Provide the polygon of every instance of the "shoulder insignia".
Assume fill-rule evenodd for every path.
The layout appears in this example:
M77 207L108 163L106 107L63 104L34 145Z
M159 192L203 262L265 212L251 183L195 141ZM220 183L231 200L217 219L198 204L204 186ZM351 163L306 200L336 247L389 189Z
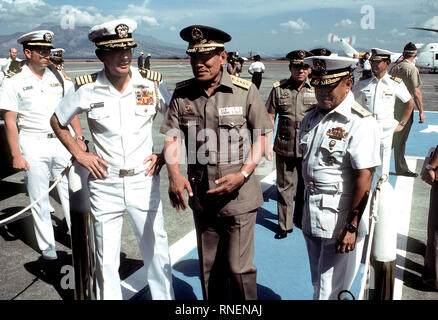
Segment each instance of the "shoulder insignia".
M278 81L273 84L274 89L275 88L283 85L287 83L288 81L288 79L284 79L279 81Z
M81 86L86 84L95 82L97 79L98 73L92 73L94 74L89 74L81 76L76 77L75 80L75 87L77 91Z
M244 79L241 78L236 76L230 75L232 81L234 85L238 86L247 90L251 87L252 83L251 81Z
M148 79L152 81L156 81L160 82L162 79L162 74L158 72L147 69L143 70L139 70L139 71L143 78L144 78Z
M174 89L179 89L187 86L192 82L193 78L192 79L186 80L176 83L176 88Z
M403 80L401 78L393 76L391 76L390 79L398 83L401 83Z
M359 114L359 116L363 117L367 117L372 115L372 113L370 112L358 103L355 100L351 107L352 110Z

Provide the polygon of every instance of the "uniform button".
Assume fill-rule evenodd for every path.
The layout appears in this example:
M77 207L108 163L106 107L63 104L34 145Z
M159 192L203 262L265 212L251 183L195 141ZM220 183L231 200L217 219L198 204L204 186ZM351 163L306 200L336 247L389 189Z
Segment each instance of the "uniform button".
M190 179L193 183L195 180L195 178L193 177Z

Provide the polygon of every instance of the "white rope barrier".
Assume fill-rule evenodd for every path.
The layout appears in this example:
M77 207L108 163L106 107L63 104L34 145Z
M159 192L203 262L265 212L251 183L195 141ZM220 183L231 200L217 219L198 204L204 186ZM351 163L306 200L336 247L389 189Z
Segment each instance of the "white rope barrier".
M378 218L378 213L377 215L378 207L377 200L380 194L380 188L382 184L388 180L388 176L384 174L378 181L371 201L372 202L372 206L369 219L371 220L371 223L367 248L366 261L365 259L364 275L362 280L358 298L358 300L363 300L366 286L369 279L369 273L370 261L371 249L374 236L375 223L377 222Z
M72 160L70 160L67 166L63 171L55 180L51 186L44 192L41 194L39 198L34 201L29 205L25 208L9 217L2 220L0 220L0 226L7 224L10 221L16 218L22 214L29 210L36 204L51 191L61 180L66 174L72 165Z

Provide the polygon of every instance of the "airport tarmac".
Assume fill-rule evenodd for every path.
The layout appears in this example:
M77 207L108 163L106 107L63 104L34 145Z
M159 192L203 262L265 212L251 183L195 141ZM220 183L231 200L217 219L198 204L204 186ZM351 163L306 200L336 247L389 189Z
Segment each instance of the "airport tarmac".
M53 215L53 219L59 259L56 263L48 263L40 259L40 254L33 235L32 220L28 213L10 224L0 226L0 264L2 271L0 275L0 300L70 300L74 297L72 289L65 289L65 277L71 264L70 240L56 193L51 193L51 202L56 211ZM399 280L399 300L438 300L438 293L425 288L418 279L421 274L425 246L428 203L428 187L420 178L405 180L392 176L394 185L409 185L412 199L405 209L407 224L399 234L397 263L398 267L396 276ZM436 145L438 140L437 118L438 104L438 75L430 74L422 74L423 85L422 89L424 106L427 113L426 124L416 124L410 136L407 154L416 172L420 171L424 157L430 147ZM165 225L172 251L187 250L186 255L196 258L187 246L182 246L180 241L193 234L194 226L191 211L178 212L170 206L167 194L168 182L166 167L161 170L161 193ZM2 191L0 197L0 220L24 208L28 203L22 173L17 173L1 179L0 186ZM120 274L126 285L142 267L142 263L135 238L129 224L129 219L125 219L122 240ZM151 60L151 69L162 73L166 84L171 92L177 82L193 77L187 60L162 61ZM289 77L288 62L265 62L266 69L260 90L263 102L267 99L274 82ZM266 241L258 239L259 243L269 241L274 246L281 243L273 241L276 207L271 205L263 208L263 216L268 218L256 221L262 230L255 237L266 237ZM101 69L102 64L94 62L66 62L65 69L71 77L95 72ZM156 150L161 150L163 143L163 136L157 133L163 117L159 114L154 122L153 135ZM272 163L263 160L258 171L260 180L266 179L275 169ZM195 275L192 289L194 293L191 297L178 294L178 299L201 299L196 284L199 280ZM265 189L265 197L271 201L276 179L271 179ZM141 290L130 290L127 284L125 298L142 298ZM269 264L258 270L261 281L273 270ZM282 300L295 299L309 299L305 296L284 294L280 296ZM85 119L81 116L85 137L91 139ZM241 76L250 80L247 62ZM261 261L265 251L256 253L257 261ZM266 295L265 298L277 299L275 295ZM184 259L184 253L179 252L178 259ZM276 281L268 289L275 291ZM421 131L430 129L428 134L421 135ZM181 277L187 285L192 282ZM181 171L185 172L185 166L181 165ZM287 271L294 266L285 266ZM414 120L418 123L418 112ZM284 272L284 277L288 278L288 272ZM293 235L299 238L299 231Z

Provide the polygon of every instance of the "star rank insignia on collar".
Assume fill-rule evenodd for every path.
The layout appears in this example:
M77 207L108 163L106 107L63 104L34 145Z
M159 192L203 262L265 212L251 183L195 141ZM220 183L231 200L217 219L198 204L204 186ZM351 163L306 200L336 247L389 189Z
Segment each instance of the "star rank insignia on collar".
M332 128L327 131L327 136L332 139L341 140L346 137L348 133L342 128L340 127L335 127L337 128Z

